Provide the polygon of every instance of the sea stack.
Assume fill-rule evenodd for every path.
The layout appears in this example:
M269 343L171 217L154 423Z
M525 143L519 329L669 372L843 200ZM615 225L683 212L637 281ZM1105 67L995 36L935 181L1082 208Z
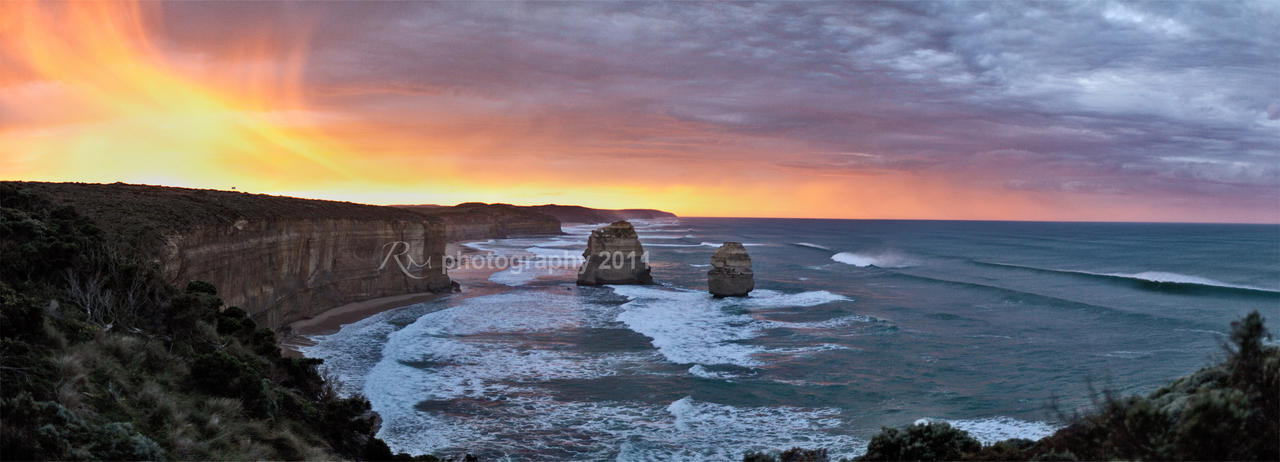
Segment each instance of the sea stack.
M645 252L632 225L626 221L618 221L593 231L589 238L587 248L583 255L586 260L580 268L577 281L578 285L631 284L652 284L652 279Z
M711 259L712 269L708 271L708 290L716 297L740 297L748 295L754 288L754 275L751 265L751 260L746 250L742 244L737 242L725 242L715 253Z

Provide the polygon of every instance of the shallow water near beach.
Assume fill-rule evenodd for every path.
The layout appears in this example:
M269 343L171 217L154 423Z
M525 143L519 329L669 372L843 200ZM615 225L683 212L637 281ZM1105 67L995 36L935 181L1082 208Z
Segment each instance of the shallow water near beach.
M464 293L376 314L300 348L308 356L322 358L346 391L365 394L385 420L380 435L397 451L448 455L470 452L485 458L577 460L738 460L746 451L825 447L836 457L858 455L881 426L901 426L923 418L948 421L987 442L1016 437L1039 438L1055 430L1051 402L1068 410L1089 404L1089 383L1124 393L1145 393L1211 362L1219 353L1229 322L1254 309L1275 320L1280 311L1280 226L1266 225L1119 224L744 219L683 219L636 223L659 285L577 288L573 268L550 271L529 266L496 272L485 279L463 280ZM743 241L753 258L757 290L746 299L714 299L704 291L709 256L722 241ZM549 257L581 255L590 226L565 227L566 235L469 243L474 249L509 256Z

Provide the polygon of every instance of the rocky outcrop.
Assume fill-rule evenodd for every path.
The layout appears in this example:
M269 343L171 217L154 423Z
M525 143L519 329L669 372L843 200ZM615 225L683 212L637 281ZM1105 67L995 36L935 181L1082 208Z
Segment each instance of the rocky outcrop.
M522 207L506 204L465 203L450 207L423 205L408 205L395 207L442 219L446 226L446 239L451 242L486 239L496 239L523 236L557 234L561 233L560 221L552 216Z
M548 204L546 205L523 207L527 209L555 217L562 223L584 223L588 224L607 223L622 220L633 220L638 219L649 220L656 219L677 218L673 213L649 209L623 209L619 210L597 209L577 206Z
M136 251L156 261L168 280L179 288L194 279L214 283L227 306L239 306L259 322L275 328L351 302L387 296L452 290L454 285L443 269L445 226L443 220L389 207L221 191L120 184L16 183L57 203L71 206L109 233L114 240L136 246Z
M578 285L631 284L649 284L653 283L647 256L632 225L625 221L618 221L595 230L590 235L587 248L583 255L586 260L580 268L577 281Z
M744 246L737 242L725 242L714 254L711 259L712 269L708 271L708 288L710 293L717 297L736 297L748 295L754 288L754 275L751 260Z

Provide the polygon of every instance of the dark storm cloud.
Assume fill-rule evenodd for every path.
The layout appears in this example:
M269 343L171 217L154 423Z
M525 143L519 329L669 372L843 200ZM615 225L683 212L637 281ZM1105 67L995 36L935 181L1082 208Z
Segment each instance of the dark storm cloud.
M165 19L187 25L170 33L176 44L227 32L227 27L306 28L312 35L307 79L320 97L394 120L411 119L419 98L487 104L537 127L610 139L601 154L640 145L653 156L702 155L705 144L736 136L763 146L745 154L784 168L862 171L935 171L1007 189L1174 196L1275 205L1280 198L1280 14L1274 2L1040 3L969 2L861 3L558 3L452 2L438 3L284 4L200 3L171 6Z

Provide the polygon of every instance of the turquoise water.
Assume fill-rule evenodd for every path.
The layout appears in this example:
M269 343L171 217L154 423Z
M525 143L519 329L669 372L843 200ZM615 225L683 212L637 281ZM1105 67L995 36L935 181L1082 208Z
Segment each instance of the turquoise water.
M686 219L638 224L658 286L575 287L573 268L551 272L523 267L464 282L464 293L383 313L315 338L305 354L323 359L347 391L364 393L385 419L381 435L395 450L446 455L470 451L487 458L602 460L738 459L748 450L825 446L836 456L857 455L879 427L904 425L922 418L949 421L986 441L1017 437L1038 438L1054 430L1053 401L1068 409L1089 404L1089 383L1127 393L1144 393L1215 360L1229 322L1254 309L1280 321L1280 226L1260 225L1117 224L736 219ZM705 293L705 273L716 246L724 240L744 242L753 259L758 289L747 299L714 299ZM510 239L471 244L476 250L503 255L544 256L579 255L591 227L568 227L565 236Z

